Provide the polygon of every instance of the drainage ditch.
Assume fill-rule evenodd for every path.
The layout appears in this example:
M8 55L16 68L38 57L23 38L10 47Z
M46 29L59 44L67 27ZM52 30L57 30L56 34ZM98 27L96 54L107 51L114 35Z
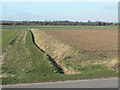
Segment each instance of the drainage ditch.
M51 56L46 53L40 48L38 46L35 42L34 36L31 30L30 32L32 36L32 40L35 46L39 49L45 54L46 54L46 55L48 58L54 65L58 70L60 74L64 74L64 73L63 69L59 66Z

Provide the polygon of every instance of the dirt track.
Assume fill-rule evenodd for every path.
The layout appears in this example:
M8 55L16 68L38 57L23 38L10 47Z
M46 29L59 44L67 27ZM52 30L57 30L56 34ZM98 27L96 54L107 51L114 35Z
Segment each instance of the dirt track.
M77 48L77 49L91 53L99 54L103 54L106 55L104 54L111 56L111 55L115 55L117 54L118 44L118 31L116 30L78 30L70 29L68 30L64 29L58 30L60 29L43 29L45 32L57 38L62 40L64 42L68 44Z

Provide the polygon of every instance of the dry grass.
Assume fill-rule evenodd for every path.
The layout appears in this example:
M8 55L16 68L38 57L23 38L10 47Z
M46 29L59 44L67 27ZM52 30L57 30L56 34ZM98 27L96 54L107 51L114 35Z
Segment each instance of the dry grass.
M31 31L33 32L35 39L35 43L43 50L48 54L55 60L56 60L57 64L58 64L63 68L64 72L64 73L68 74L72 74L76 72L77 71L73 71L75 70L71 68L66 68L64 64L65 63L59 63L59 60L62 60L68 58L74 57L74 54L75 56L78 52L72 47L64 43L57 39L56 39L53 37L49 35L42 31L33 29Z
M25 44L26 39L27 31L25 31L25 35L24 36L23 41Z
M19 38L18 36L18 40L17 38L16 43L18 43L23 35L24 35L24 32L22 32L20 36Z
M119 71L118 70L118 67L120 67L120 62L118 62L118 58L116 57L117 58L112 58L109 62L109 60L106 62L109 68L115 70Z
M1 78L12 78L16 76L13 74L8 74L10 75L5 74L0 75L3 77Z

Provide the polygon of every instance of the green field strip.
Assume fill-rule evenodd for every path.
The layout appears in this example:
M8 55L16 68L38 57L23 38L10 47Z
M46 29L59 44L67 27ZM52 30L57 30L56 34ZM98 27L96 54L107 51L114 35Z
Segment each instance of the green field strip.
M9 29L14 30L18 29L17 30L19 29L20 31L22 28L22 30L30 28L35 28L39 29L37 28L44 29L51 29L49 28L53 29L57 29L62 28L63 29L64 28L68 29L72 28L79 29L118 29L118 26L42 26L38 25L24 26L26 25L20 26L4 26L3 24L2 29L5 30L3 29L7 29L11 30Z
M12 31L14 30L9 31L11 30L2 30L2 51L3 51L6 49L4 48L8 48L7 47L10 43L11 40L16 36L19 31L18 30Z

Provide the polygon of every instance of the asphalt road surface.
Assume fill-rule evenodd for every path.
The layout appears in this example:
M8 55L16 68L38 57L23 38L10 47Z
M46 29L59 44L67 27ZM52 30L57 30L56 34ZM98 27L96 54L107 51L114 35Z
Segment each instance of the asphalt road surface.
M118 88L118 78L110 78L106 79L102 78L104 79L93 79L89 80L91 79L87 80L79 80L65 81L54 82L40 83L35 83L23 84L9 85L5 85L1 87L4 88Z

